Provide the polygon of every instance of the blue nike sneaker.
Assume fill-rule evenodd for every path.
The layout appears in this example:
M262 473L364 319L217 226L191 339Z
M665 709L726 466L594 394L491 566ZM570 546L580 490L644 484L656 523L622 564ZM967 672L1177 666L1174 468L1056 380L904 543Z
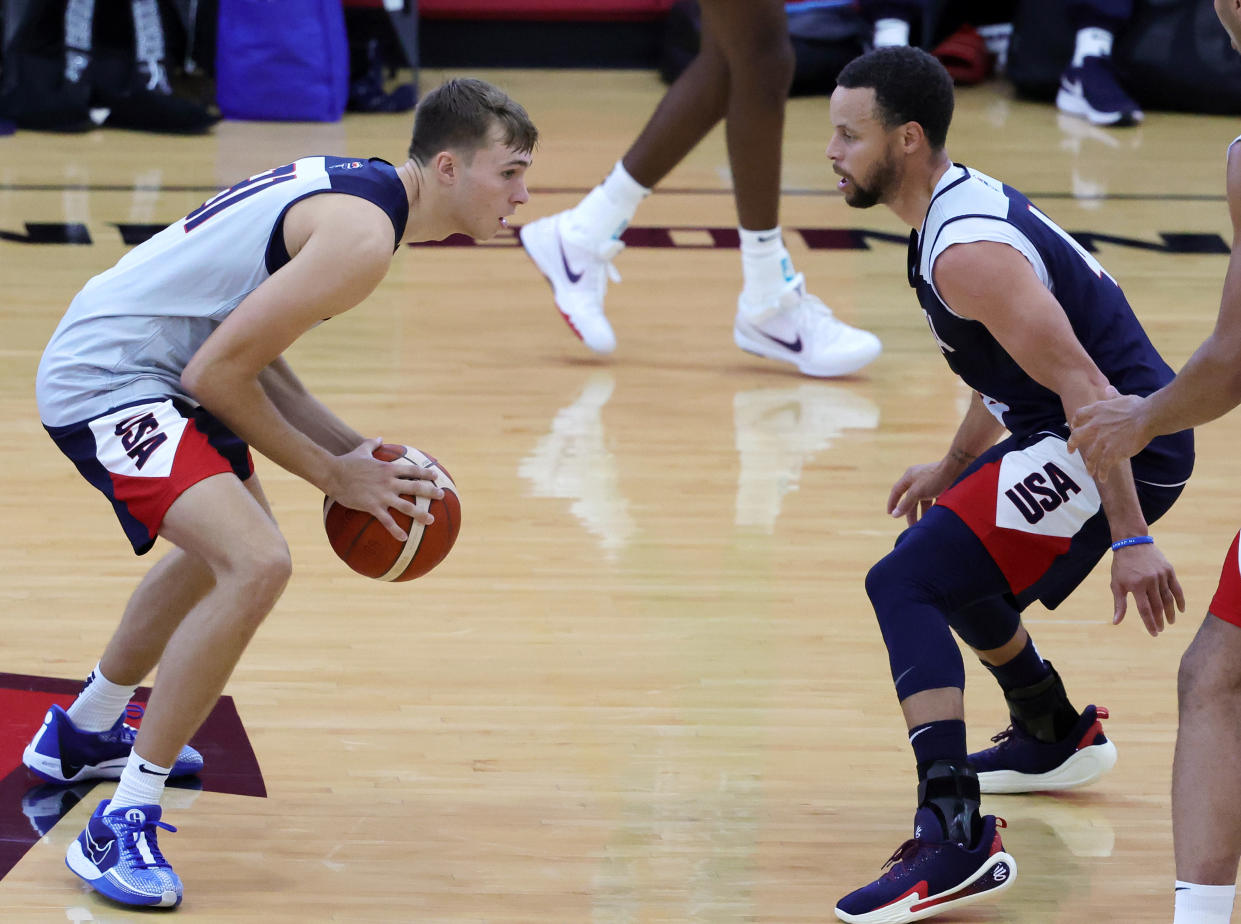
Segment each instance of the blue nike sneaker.
M45 716L43 724L23 753L23 764L35 775L52 783L69 784L91 779L119 779L133 747L137 729L124 723L126 718L139 719L143 712L143 706L132 702L112 727L104 732L89 732L78 729L61 706L53 704ZM170 778L197 774L203 767L202 754L187 745L180 752L169 774Z
M842 898L835 907L836 918L849 924L900 924L922 920L998 894L1011 885L1016 876L1016 861L1005 851L997 828L1007 824L991 815L983 816L981 834L973 848L947 840L937 814L930 808L922 807L915 813L915 837L903 843L887 862L887 869L880 878Z
M1110 715L1105 707L1086 706L1077 723L1068 735L1058 742L1044 742L1025 731L1015 723L992 738L997 746L969 755L968 759L978 776L981 792L994 794L1065 790L1085 785L1095 781L1114 766L1117 760L1117 747L1103 733L1101 721Z
M176 828L161 821L160 805L128 806L109 813L109 802L105 799L97 807L85 828L70 845L66 855L66 864L69 869L106 897L122 904L152 907L176 907L183 898L182 883L160 851L157 841L157 828L175 832Z

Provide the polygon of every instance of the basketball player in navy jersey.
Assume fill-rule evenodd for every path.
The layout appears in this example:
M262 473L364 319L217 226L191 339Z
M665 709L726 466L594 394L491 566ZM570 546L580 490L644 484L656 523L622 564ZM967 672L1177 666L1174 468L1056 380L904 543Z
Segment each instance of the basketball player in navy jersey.
M520 239L532 261L553 287L554 302L571 329L592 350L605 354L614 351L617 339L603 309L608 280L620 281L611 261L625 248L620 238L643 200L723 118L726 124L726 139L738 219L743 281L734 320L734 341L742 350L793 365L806 376L844 376L860 370L878 356L882 346L874 334L847 325L807 289L803 275L795 272L779 224L780 169L785 106L795 64L783 0L701 0L702 30L699 53L671 86L636 139L603 182L572 209L524 225Z
M872 568L865 583L881 628L919 774L914 834L893 856L887 874L839 900L836 915L847 922L912 922L996 893L1011 884L1016 870L991 816L980 814L980 793L1064 789L1094 781L1114 764L1117 749L1101 730L1104 709L1073 707L1057 672L1041 658L1021 620L1021 612L1035 600L1052 609L1065 599L1111 548L1115 622L1124 618L1130 593L1147 631L1156 636L1185 604L1176 576L1147 529L1177 499L1193 467L1192 431L1160 437L1097 483L1066 445L1068 416L1104 395L1110 381L1131 394L1149 394L1170 381L1173 373L1152 346L1116 283L1091 256L1016 190L949 159L944 147L953 107L952 81L935 58L916 48L894 47L869 52L845 66L831 100L833 135L826 152L848 205L862 208L884 203L912 227L908 273L932 335L952 369L976 392L944 459L907 469L889 493L888 511L909 524L890 553ZM963 702L964 667L952 630L976 651L1002 687L1013 722L989 750L967 755Z
M243 651L291 577L289 553L252 466L249 446L347 506L373 514L399 540L405 539L388 508L431 523L403 494L440 497L430 469L372 458L380 439L366 439L308 394L281 354L308 329L359 304L374 290L403 242L441 239L455 232L490 239L528 195L524 180L538 133L523 108L487 82L453 80L428 94L417 109L408 160L396 167L377 159L308 157L258 175L223 192L132 251L78 292L44 352L35 383L41 419L58 446L110 501L136 553L144 554L160 535L175 546L141 581L102 657L67 712L53 705L22 758L31 771L52 782L71 783L90 778L120 779L114 796L100 805L65 857L70 869L107 897L130 905L177 906L183 886L156 844L165 779L198 771L203 760L187 743L213 707ZM140 731L124 725L124 711L136 687L159 664L159 670Z
M1241 860L1241 746L1241 562L1237 559L1241 535L1235 537L1226 555L1219 582L1203 622L1181 660L1178 679L1179 723L1173 768L1172 810L1176 868L1174 924L1228 924L1233 914L1238 864ZM1241 143L1241 136L1232 142L1227 151L1227 195L1234 239L1215 329L1172 382L1150 395L1128 394L1081 408L1072 418L1070 446L1081 451L1088 469L1101 480L1126 458L1139 454L1155 437L1216 419L1241 404ZM1215 0L1215 9L1235 48L1241 48L1241 0Z

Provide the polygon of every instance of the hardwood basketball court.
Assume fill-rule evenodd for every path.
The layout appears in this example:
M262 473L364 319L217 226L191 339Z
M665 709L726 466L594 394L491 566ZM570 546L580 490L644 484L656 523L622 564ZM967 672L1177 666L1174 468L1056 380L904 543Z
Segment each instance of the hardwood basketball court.
M822 155L830 132L825 98L793 100L788 111L782 220L796 266L843 319L877 332L885 353L852 379L815 381L736 350L730 337L741 266L726 232L736 227L722 133L714 133L638 211L644 243L622 254L607 306L621 344L612 359L592 357L556 315L548 288L515 242L407 249L369 302L303 338L289 358L311 389L361 431L438 455L461 488L464 526L456 549L433 574L407 585L386 585L353 575L328 549L316 491L261 458L257 465L294 555L295 577L226 688L261 772L264 799L212 784L169 794L161 846L186 884L181 916L199 921L826 922L838 897L871 879L908 831L915 800L913 763L862 577L900 532L883 508L890 485L908 465L941 457L969 398L941 358L905 278L905 229L886 209L848 210ZM409 116L351 115L340 125L221 124L209 138L167 138L104 130L82 137L22 133L0 141L0 320L3 508L0 670L77 683L93 665L146 561L132 557L110 511L43 434L34 403L33 376L41 350L73 293L143 236L239 179L309 152L404 158ZM1105 566L1054 614L1034 606L1026 622L1078 705L1106 704L1121 762L1094 787L1055 796L987 797L983 809L1004 817L1020 875L1007 894L944 920L1026 924L1170 921L1173 873L1169 797L1177 660L1202 618L1241 510L1230 484L1241 442L1235 418L1199 430L1197 472L1176 508L1151 530L1186 585L1190 612L1160 639L1148 638L1135 614L1114 628ZM1053 107L1019 102L999 83L961 90L948 153L1023 190L1069 232L1092 234L1098 258L1122 284L1155 342L1177 368L1213 326L1231 233L1223 196L1225 146L1239 131L1235 119L1153 113L1140 128L1106 132L1058 117ZM527 105L542 134L519 223L572 206L617 160L664 90L652 72L482 72ZM0 918L15 921L148 921L93 894L63 866L64 849L112 784L101 784L41 837L33 785L16 762L34 726L8 709L2 843L31 845L0 881ZM998 687L968 656L967 716L973 749L1008 723Z

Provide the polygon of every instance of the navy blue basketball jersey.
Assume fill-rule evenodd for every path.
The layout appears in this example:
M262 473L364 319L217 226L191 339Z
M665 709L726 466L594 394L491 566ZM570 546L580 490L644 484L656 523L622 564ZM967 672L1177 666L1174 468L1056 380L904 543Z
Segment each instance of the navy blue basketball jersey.
M921 230L910 235L909 278L937 343L952 370L983 396L984 403L1009 431L1020 437L1046 431L1067 437L1068 429L1060 397L1034 380L1012 359L981 322L956 316L936 291L933 280L934 261L951 245L985 240L1006 243L1025 256L1042 282L1061 304L1077 337L1100 370L1121 393L1149 395L1175 376L1148 338L1117 283L1090 254L1015 189L967 167L953 163L936 186ZM1133 460L1135 477L1159 484L1180 484L1188 478L1193 462L1192 430L1156 439Z

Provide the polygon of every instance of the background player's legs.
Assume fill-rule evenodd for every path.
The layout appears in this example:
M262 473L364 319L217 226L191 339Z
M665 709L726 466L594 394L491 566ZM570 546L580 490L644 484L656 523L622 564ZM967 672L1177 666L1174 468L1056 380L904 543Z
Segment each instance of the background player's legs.
M821 301L807 293L803 276L794 271L791 257L784 246L779 220L779 206L785 106L795 64L783 3L772 0L707 0L702 5L704 33L710 30L719 44L728 66L728 101L725 115L727 144L739 224L743 277L734 326L734 342L746 351L795 365L804 374L815 376L849 375L865 366L879 354L881 346L876 336L841 323Z
M632 179L649 191L683 160L724 116L729 104L729 64L717 39L707 22L707 10L714 5L708 0L704 7L704 23L699 52L669 88L644 127L621 160L621 164Z
M1182 658L1178 678L1179 722L1173 769L1172 804L1177 883L1175 924L1226 924L1231 914L1238 864L1241 856L1241 740L1241 628L1209 613Z
M779 228L779 201L785 105L795 63L782 1L776 0L703 0L700 53L671 86L632 145L605 180L573 209L525 225L521 232L522 245L552 286L556 305L570 327L593 351L607 353L615 349L616 337L603 311L607 284L620 278L610 262L624 249L620 238L642 200L723 117L738 216L744 281L734 333L736 344L753 353L794 364L804 373L817 376L847 375L870 363L882 349L877 337L839 322L820 300L806 294L802 276L795 274Z
M723 117L728 99L728 66L719 43L705 28L698 54L669 89L632 146L607 177L573 208L522 226L521 242L530 257L552 286L556 306L572 331L592 350L606 354L615 349L616 338L603 310L608 281L621 279L610 262L624 249L621 235L650 189L680 162Z
M785 105L795 65L783 3L778 0L705 0L702 5L703 31L715 37L727 61L726 137L739 223L743 229L758 231L775 228L778 224Z

